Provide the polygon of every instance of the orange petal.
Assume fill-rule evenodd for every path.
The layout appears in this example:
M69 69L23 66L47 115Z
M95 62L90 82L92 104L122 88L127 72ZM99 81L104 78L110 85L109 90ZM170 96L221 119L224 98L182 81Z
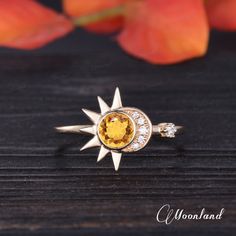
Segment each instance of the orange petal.
M127 4L126 19L124 29L118 37L118 41L122 48L130 54L152 63L167 64L175 63L195 57L201 56L205 54L207 49L209 33L208 25L203 3L202 0L147 0L143 1L134 1Z
M214 28L221 30L225 30L234 31L236 30L236 0L207 0L206 3L208 16L210 25Z
M99 12L119 6L123 4L126 0L73 0L64 0L63 3L65 12L70 16L74 18L77 18L83 16L95 14ZM95 23L90 24L84 28L88 29L87 30L100 33L110 33L118 30L122 27L123 23L123 16L117 16L112 18L100 21L101 22Z
M73 27L70 21L66 19L63 15L58 14L52 10L46 8L32 0L21 0L19 5L19 0L0 0L0 45L10 47L22 49L33 49L38 48L66 34L71 31Z

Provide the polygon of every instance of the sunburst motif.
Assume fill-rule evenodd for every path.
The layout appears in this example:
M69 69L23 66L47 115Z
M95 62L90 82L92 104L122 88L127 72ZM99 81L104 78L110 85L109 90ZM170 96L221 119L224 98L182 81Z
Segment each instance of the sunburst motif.
M122 154L120 150L115 150L109 149L105 146L104 146L99 138L97 129L99 121L101 120L104 115L112 111L116 111L122 107L122 103L119 88L116 88L115 94L113 100L112 106L110 108L102 98L98 96L98 101L101 112L100 114L86 109L82 109L84 113L88 116L93 123L93 125L83 128L80 129L81 131L87 133L92 134L95 136L85 144L80 150L84 150L90 148L99 146L101 147L99 153L97 160L97 162L101 161L108 153L111 153L112 158L114 166L116 171L119 169L120 162L121 160Z

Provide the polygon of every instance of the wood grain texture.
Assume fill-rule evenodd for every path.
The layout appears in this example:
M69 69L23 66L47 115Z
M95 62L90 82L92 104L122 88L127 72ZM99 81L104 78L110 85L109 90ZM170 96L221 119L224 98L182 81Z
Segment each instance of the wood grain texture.
M0 61L0 203L0 234L5 235L162 235L235 235L236 209L236 92L236 34L213 34L211 45L208 55L203 59L199 59L173 66L153 66L132 58L123 53L111 39L101 36L90 35L78 30L70 36L35 52L22 52L1 48ZM75 135L62 135L54 133L53 126L70 125L89 122L81 111L83 107L98 111L96 96L100 95L110 103L116 86L120 86L124 105L139 107L146 112L154 123L169 121L185 126L185 133L174 140L164 140L154 138L147 148L139 153L126 155L122 160L119 173L114 172L111 158L105 158L101 163L96 164L97 149L79 152L80 148L89 138ZM180 221L168 226L156 223L156 211L165 203L171 204L173 208L183 208L192 213L198 212L204 207L210 212L218 212L223 206L226 210L222 221Z

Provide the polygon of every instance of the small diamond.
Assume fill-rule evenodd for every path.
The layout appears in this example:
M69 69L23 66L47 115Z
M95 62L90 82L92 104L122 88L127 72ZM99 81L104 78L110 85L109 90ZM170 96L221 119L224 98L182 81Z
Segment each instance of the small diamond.
M145 140L144 136L139 136L138 139L139 144L140 143L144 143L145 141Z
M138 120L138 124L141 125L145 124L144 123L144 119L143 118L139 118Z
M135 119L139 118L139 113L138 112L134 112L132 115L133 118Z
M138 149L139 148L139 144L137 143L133 143L132 145L133 149Z
M141 126L139 129L140 134L143 134L144 135L148 133L148 129L144 126Z
M167 137L171 138L175 137L175 133L177 132L176 126L172 123L168 123L164 124L161 130L161 134L163 137Z

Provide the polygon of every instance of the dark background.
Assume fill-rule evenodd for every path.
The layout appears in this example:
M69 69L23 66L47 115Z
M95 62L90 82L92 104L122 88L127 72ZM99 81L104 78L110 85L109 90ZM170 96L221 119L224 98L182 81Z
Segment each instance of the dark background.
M0 234L25 235L171 235L235 235L236 205L236 124L236 33L212 33L209 51L207 56L177 65L169 66L154 66L128 56L119 48L112 37L94 35L78 29L69 36L61 39L39 50L28 52L0 48L0 214ZM83 107L98 111L96 96L100 95L110 103L116 86L120 87L124 105L135 106L144 110L155 124L167 120L185 126L185 133L172 140L153 139L146 149L140 152L123 156L119 172L114 171L111 158L107 158L96 164L98 149L79 152L80 148L89 138L73 135L62 135L54 133L53 126L76 124L88 121L81 111ZM179 221L167 226L156 222L156 213L161 206L168 203L174 208L184 208L187 213L199 213L203 207L210 213L218 213L223 206L226 210L221 221ZM43 1L44 3L60 9L60 4L55 1Z

